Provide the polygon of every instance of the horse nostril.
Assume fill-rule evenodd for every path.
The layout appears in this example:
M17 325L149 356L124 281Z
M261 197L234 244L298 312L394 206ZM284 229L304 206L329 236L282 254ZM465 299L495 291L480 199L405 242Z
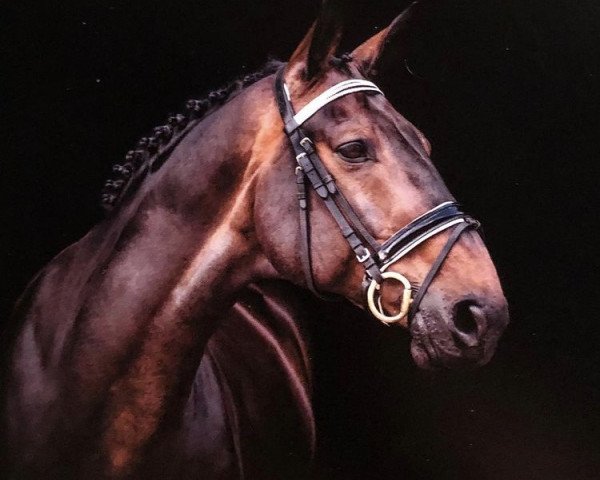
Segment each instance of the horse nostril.
M476 308L474 302L468 301L463 301L458 304L456 311L456 315L454 323L456 328L461 332L467 334L472 334L477 332L477 323L475 319L472 311L472 307Z
M476 347L479 343L480 332L483 328L485 323L485 316L480 306L475 302L471 300L465 300L458 303L455 312L453 333L456 341L467 347Z

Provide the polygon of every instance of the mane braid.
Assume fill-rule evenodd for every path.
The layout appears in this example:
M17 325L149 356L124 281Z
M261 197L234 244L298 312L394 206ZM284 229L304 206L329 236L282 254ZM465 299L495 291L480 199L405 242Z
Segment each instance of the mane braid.
M283 63L271 59L260 70L237 79L218 89L211 91L202 99L191 99L186 102L186 113L170 115L166 124L154 128L151 136L141 138L133 149L127 152L124 163L113 165L112 170L116 175L106 181L101 192L101 206L107 212L113 211L127 196L131 195L148 175L158 170L189 131L195 127L207 114L212 112L252 84L276 72Z

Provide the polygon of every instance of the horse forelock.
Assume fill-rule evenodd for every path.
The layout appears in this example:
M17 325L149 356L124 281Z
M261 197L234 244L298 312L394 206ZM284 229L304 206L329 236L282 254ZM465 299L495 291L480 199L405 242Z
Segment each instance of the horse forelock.
M150 136L140 138L135 147L127 152L123 164L115 164L112 169L115 174L113 178L107 179L101 193L101 204L105 211L110 212L119 206L125 197L135 191L146 177L160 168L170 156L174 149L185 136L210 113L214 111L233 98L247 87L276 72L283 62L275 60L270 60L260 69L230 82L223 87L213 90L200 99L191 99L186 102L186 113L170 115L166 124L154 128Z

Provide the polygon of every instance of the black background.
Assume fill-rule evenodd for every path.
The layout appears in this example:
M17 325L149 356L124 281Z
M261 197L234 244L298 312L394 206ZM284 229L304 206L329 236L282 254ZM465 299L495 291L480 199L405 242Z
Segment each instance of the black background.
M409 62L422 79L406 79L401 67L383 83L399 110L420 127L433 143L435 161L454 194L484 223L486 237L511 305L512 323L492 363L479 371L431 375L417 371L409 359L407 335L366 321L324 323L316 334L317 411L321 427L322 478L562 480L600 478L600 327L597 313L599 277L596 237L598 229L600 26L600 6L591 0L579 1L441 1ZM164 121L168 112L181 111L185 99L202 94L232 78L259 68L269 56L286 59L316 16L318 1L238 2L83 1L67 0L60 2L3 2L0 18L2 121L2 189L6 218L2 228L5 286L2 291L2 311L6 313L30 277L60 250L83 235L101 216L97 194L111 167L140 136ZM349 49L389 22L408 2L373 2L355 1L344 43Z

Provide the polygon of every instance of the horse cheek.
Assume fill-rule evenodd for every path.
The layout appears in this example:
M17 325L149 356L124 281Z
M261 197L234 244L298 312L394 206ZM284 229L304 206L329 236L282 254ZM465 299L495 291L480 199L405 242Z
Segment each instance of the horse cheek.
M276 168L272 168L257 179L256 194L254 205L254 220L257 240L264 255L281 277L297 284L301 282L302 274L298 252L299 248L299 241L298 206L295 202L296 196L295 192L284 186L294 186L293 180L285 179L284 171L278 172Z

